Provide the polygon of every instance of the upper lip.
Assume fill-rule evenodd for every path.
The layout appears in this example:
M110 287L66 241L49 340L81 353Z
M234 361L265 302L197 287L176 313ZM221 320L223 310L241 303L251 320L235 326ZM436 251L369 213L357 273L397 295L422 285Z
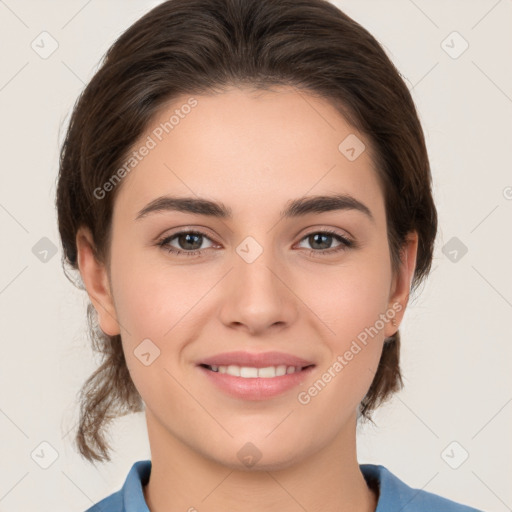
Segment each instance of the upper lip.
M222 353L201 360L198 364L213 366L226 366L233 365L249 367L261 368L284 365L298 367L303 367L313 365L314 363L305 359L293 355L275 351L260 353L254 353L239 351Z

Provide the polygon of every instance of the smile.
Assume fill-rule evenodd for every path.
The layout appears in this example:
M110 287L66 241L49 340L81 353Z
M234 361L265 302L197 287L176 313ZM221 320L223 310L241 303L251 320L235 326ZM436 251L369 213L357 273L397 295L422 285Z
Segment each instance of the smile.
M298 367L284 365L274 366L270 366L262 368L234 365L202 365L212 371L237 377L248 378L273 378L299 372L305 368L305 367L296 366Z
M203 364L196 366L206 378L208 383L213 384L213 389L217 389L223 393L231 397L244 400L267 400L282 394L302 384L308 379L315 367L314 364L303 367L285 366L287 365L269 366L260 368L234 365L210 365Z

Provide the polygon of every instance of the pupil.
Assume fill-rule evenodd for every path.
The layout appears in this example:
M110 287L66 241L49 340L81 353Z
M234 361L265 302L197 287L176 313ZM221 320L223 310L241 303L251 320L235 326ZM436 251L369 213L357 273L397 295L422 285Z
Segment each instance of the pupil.
M324 249L329 248L331 244L326 242L322 242L322 241L318 242L319 239L331 238L331 235L319 233L318 233L309 237L311 246L314 247L317 242L322 246L320 247L315 247L319 249Z
M200 248L201 244L202 235L198 234L197 234L187 233L189 234L181 235L179 238L180 246L184 249L190 249L192 250ZM193 238L195 238L196 240L196 245L198 246L193 247L195 246L190 247L190 244L194 244ZM198 240L199 238L199 243L197 243L197 238Z

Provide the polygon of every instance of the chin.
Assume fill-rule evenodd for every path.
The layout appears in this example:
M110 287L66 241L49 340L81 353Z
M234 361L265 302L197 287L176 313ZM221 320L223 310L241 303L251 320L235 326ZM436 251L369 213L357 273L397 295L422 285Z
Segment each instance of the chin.
M263 441L250 441L230 443L230 446L222 450L217 458L214 453L210 455L216 462L231 469L239 471L255 472L260 471L275 471L284 470L299 462L306 454L298 451L296 443L291 442L290 446L285 446L281 443L271 443ZM235 456L230 458L226 458L226 452L231 452L235 451Z

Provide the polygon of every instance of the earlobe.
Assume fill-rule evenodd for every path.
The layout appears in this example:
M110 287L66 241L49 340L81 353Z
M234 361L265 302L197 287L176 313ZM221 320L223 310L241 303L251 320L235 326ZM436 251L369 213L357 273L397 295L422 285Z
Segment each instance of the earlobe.
M393 335L397 331L404 314L408 301L413 277L416 266L418 243L418 236L416 230L407 235L406 240L401 251L401 263L398 273L394 276L392 292L389 299L388 307L397 312L393 318L394 322L389 322L387 326L385 335L388 337Z
M97 260L94 249L94 243L92 235L88 228L82 227L77 231L76 240L78 265L82 280L88 293L90 299L97 313L99 325L102 331L106 334L112 336L116 335L120 333L119 325L110 288L107 271L104 264Z

